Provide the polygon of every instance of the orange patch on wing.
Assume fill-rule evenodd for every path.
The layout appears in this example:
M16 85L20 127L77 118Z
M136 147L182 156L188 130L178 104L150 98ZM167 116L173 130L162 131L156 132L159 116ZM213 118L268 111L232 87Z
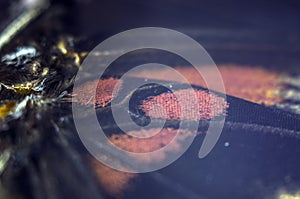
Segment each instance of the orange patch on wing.
M120 80L113 78L107 78L109 79L104 79L91 81L84 83L83 84L79 86L74 88L73 91L74 98L84 105L93 105L97 107L104 107L111 102L113 98L118 92L121 87ZM94 89L96 85L96 92ZM113 92L114 90L115 88L115 93Z
M161 129L159 133L149 138L138 138L131 136L127 134L120 134L122 135L115 134L111 136L110 141L114 144L116 145L123 150L138 153L145 153L154 151L159 149L167 145L173 139L177 132L176 130L169 128L165 128L167 129ZM158 129L152 129L146 130L144 129L138 132L141 136L146 136L150 135L151 131L158 131Z
M131 133L125 134L116 134L110 137L110 141L115 145L120 148L126 151L138 153L145 153L155 151L159 151L152 159L149 157L145 157L140 160L146 162L160 161L164 159L168 153L177 152L182 149L181 141L185 140L188 136L193 136L192 132L187 130L170 128L158 129L152 128L154 129L144 129L134 133L139 133L144 136L148 136L153 134L153 132L158 132L157 134L151 137L145 138L139 138L128 135ZM166 146L167 144L170 148L163 150L158 150ZM179 135L178 139L174 139L177 134Z
M171 120L180 120L184 119L191 120L207 120L217 116L224 115L226 112L226 108L229 106L225 99L209 93L207 91L203 91L188 89L184 89L182 90L177 90L172 93L164 93L157 96L151 97L143 101L140 107L145 113L148 117L149 116L156 118L165 118ZM190 96L195 96L197 101L195 102L190 99Z
M278 93L283 87L279 80L280 78L280 74L259 67L255 67L237 66L233 65L227 66L223 65L218 68L222 77L227 94L257 103L263 103L268 105L272 105L276 103L281 102L282 100ZM194 85L203 87L207 87L204 80L195 68L191 67L175 67L175 69L185 77L190 83ZM153 75L154 71L149 69L132 75L135 77L164 80L169 81L178 81L178 79L171 76L169 70L160 70L159 72L155 71L155 75ZM207 66L201 68L202 74L206 74L206 79L215 79L215 75L211 67Z
M90 163L92 168L96 174L97 179L102 189L109 195L115 197L121 197L124 190L132 188L132 186L129 182L138 174L128 173L122 172L111 168L105 165L94 158L90 158Z
M154 131L159 133L151 137L142 139L130 136L127 134L114 134L109 138L112 143L123 150L138 153L145 153L153 151L158 150L163 147L172 142L171 147L167 150L162 150L155 156L151 159L146 157L140 161L152 163L151 162L155 161L160 161L164 159L169 153L181 151L182 147L180 142L185 139L189 136L193 136L192 132L185 130L179 130L171 128L160 129L154 129L142 130L138 132L145 136L152 135ZM139 174L122 172L111 168L91 157L90 162L92 168L96 174L97 179L100 185L107 194L111 196L120 198L125 190L132 189L134 188L134 183L133 181ZM180 135L179 140L171 142L174 137L175 137L178 132ZM116 159L115 162L116 164L120 161Z

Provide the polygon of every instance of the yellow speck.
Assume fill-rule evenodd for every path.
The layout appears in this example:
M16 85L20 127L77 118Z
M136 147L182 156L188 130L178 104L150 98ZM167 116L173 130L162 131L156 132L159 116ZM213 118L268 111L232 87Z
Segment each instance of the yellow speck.
M67 48L67 45L65 40L60 40L57 45L57 47L62 53L63 54L68 58L72 58L74 59L74 63L78 66L80 66L81 59L87 55L89 53L85 52L81 52L81 53L74 52L71 50Z
M30 94L32 90L33 86L34 85L30 82L28 82L24 84L13 85L11 86L13 90L14 89L17 93L22 94Z
M0 107L0 118L4 118L13 111L14 107L15 109L16 102L9 102L1 106Z
M67 54L68 50L67 52L66 44L64 40L60 40L57 45L57 47L63 54Z
M81 56L82 58L87 56L88 54L88 52L81 52L80 54L80 58Z
M74 58L74 62L78 67L80 64L81 58L79 54L74 52L72 53L68 53L69 58L70 57L73 57Z
M50 68L47 67L43 68L42 75L43 76L47 75L49 71L49 69Z

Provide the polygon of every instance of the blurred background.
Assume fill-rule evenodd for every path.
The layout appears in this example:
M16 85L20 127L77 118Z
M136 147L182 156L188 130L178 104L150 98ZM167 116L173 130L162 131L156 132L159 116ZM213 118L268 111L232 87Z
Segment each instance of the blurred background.
M230 0L228 1L206 0L200 1L195 0L183 1L178 0L152 1L137 1L133 0L123 1L97 1L90 0L86 1L75 1L68 3L75 8L70 14L70 18L75 19L72 31L79 35L88 37L102 34L104 38L128 29L151 26L168 28L180 31L190 36L198 41L210 54L216 63L233 62L237 63L285 67L298 64L297 58L299 54L300 46L300 40L299 36L300 30L300 2L296 0L291 0L283 1L277 0L261 1L257 0L247 1Z
M296 0L229 0L225 1L211 0L154 0L150 1L132 0L68 0L64 1L48 0L0 0L0 29L2 33L27 7L38 2L45 5L39 14L5 43L0 49L1 56L16 52L19 46L35 47L40 54L32 57L28 63L13 67L3 61L0 68L0 78L1 84L13 85L33 80L47 79L43 97L53 99L66 90L71 94L72 90L71 80L79 69L72 56L91 51L96 45L113 35L129 29L150 26L167 28L179 31L198 41L208 52L221 71L230 100L230 116L219 141L212 153L206 159L198 160L197 154L204 135L200 135L186 153L175 163L159 171L137 175L125 174L111 169L91 159L78 138L72 122L70 101L59 102L44 109L39 106L33 106L25 110L23 117L13 120L7 120L6 116L0 117L0 151L10 150L12 155L5 159L0 154L1 199L11 197L16 192L24 198L63 198L70 195L76 198L89 193L86 198L157 198L191 199L208 198L263 198L270 199L299 198L300 182L300 151L299 132L300 94L300 1ZM152 52L141 52L121 61L115 65L127 66L141 61L136 55L153 58L156 54ZM1 106L16 97L16 105L27 96L22 93L6 94L1 91ZM172 62L175 67L197 83L188 67ZM31 62L40 64L41 71L46 71L44 75L31 75ZM54 121L53 125L35 119L35 113L39 113L42 121ZM36 141L29 136L33 128L37 132ZM168 75L161 71L161 80L167 80ZM79 155L72 159L71 152ZM142 74L137 74L137 78L145 78ZM84 87L79 90L84 92L89 89ZM258 115L267 119L259 121ZM61 133L51 133L58 128ZM70 145L64 146L65 140ZM66 88L59 87L66 84ZM61 40L67 44L62 45ZM168 59L168 55L162 55Z

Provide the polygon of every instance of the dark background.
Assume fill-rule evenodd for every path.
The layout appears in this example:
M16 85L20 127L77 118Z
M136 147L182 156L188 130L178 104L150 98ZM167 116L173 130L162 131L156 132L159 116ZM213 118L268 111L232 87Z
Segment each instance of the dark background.
M200 1L194 0L184 1L180 0L148 1L133 0L121 1L98 1L94 0L82 1L70 1L65 4L69 12L69 24L72 24L68 30L75 34L94 40L99 43L106 38L125 30L139 27L154 26L174 29L182 32L192 37L205 47L217 64L226 63L234 63L248 65L261 65L267 67L271 67L277 70L289 70L294 71L299 62L300 44L300 1L292 0L283 1L277 0L262 1L258 0L245 1L235 0L224 1L212 0L206 0Z

